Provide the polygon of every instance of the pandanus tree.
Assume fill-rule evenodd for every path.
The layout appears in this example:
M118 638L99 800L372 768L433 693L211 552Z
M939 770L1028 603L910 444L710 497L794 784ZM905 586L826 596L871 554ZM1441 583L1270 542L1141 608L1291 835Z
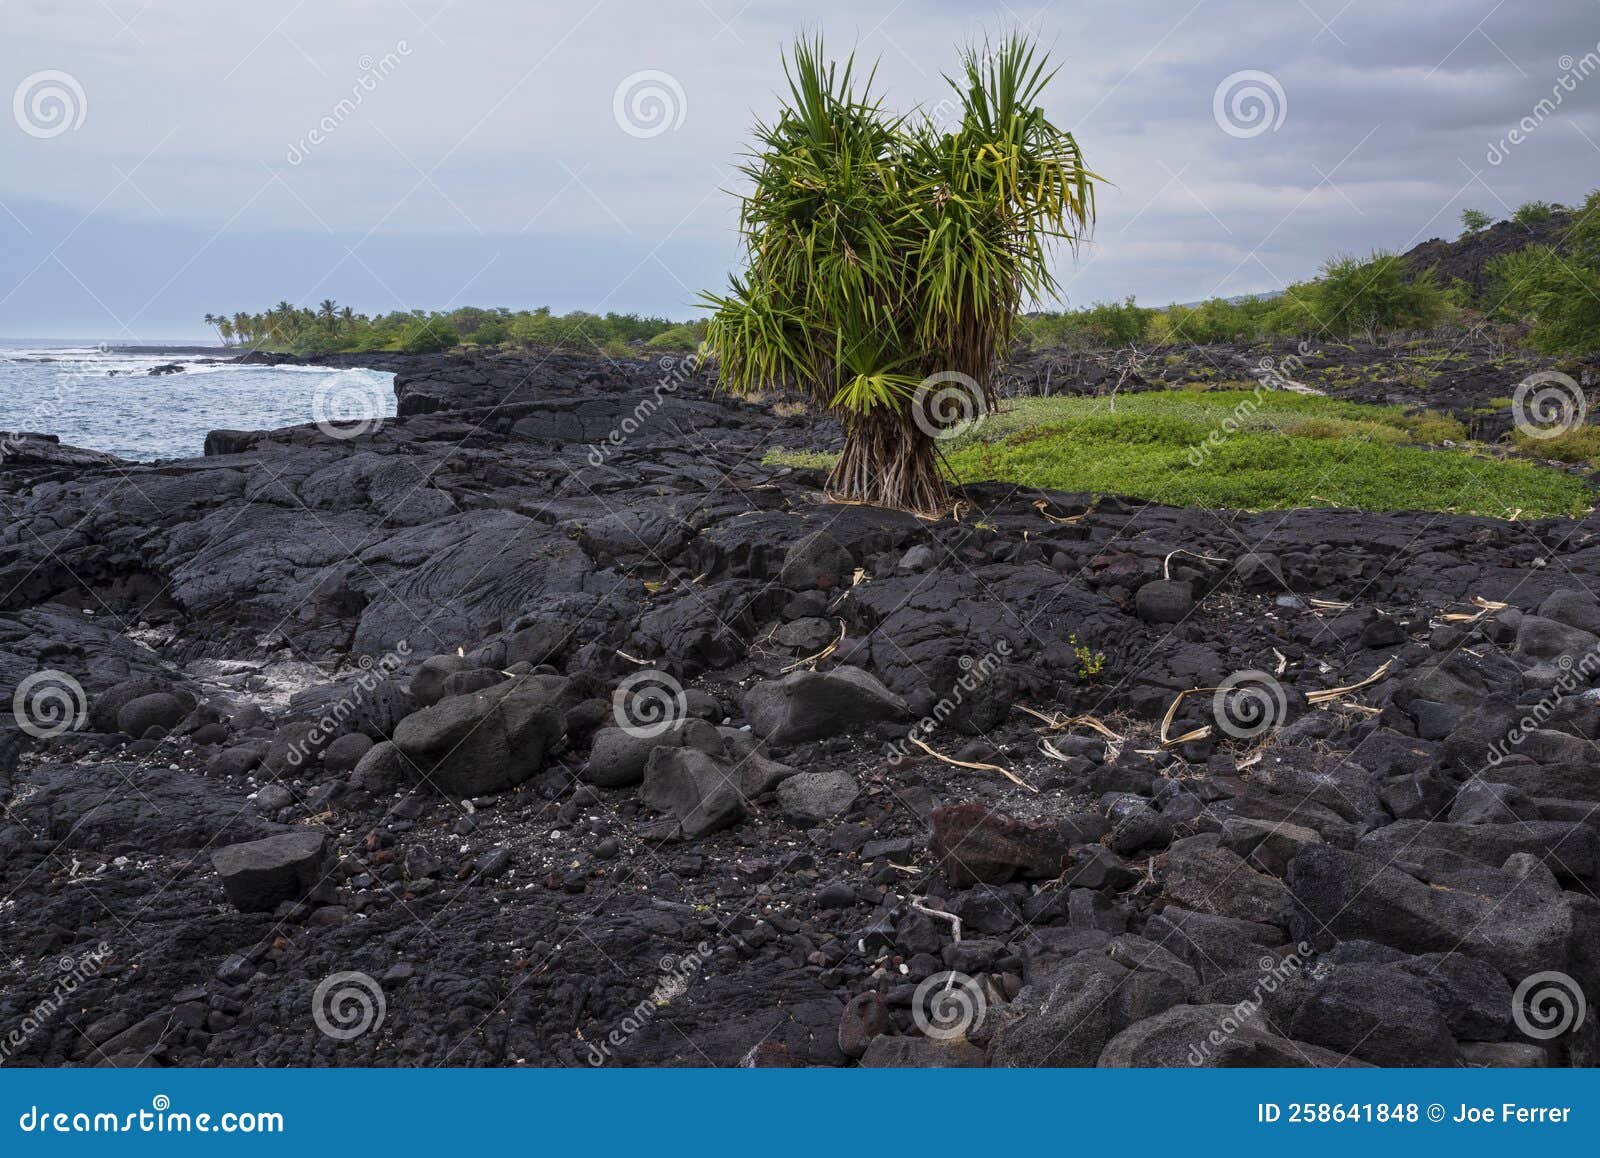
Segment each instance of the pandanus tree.
M1049 259L1057 242L1074 247L1094 221L1094 182L1075 137L1052 122L1039 100L1053 74L1045 55L1021 35L963 52L958 75L946 78L956 96L934 110L892 115L872 92L873 74L858 78L852 58L830 63L819 40L798 42L785 62L789 96L775 121L755 127L756 146L740 170L749 183L740 208L746 267L722 294L704 295L713 312L706 336L724 387L743 394L778 388L800 389L841 420L846 442L827 488L837 498L929 514L949 509L939 442L993 408L997 400L996 364L1009 345L1019 309L1057 293Z

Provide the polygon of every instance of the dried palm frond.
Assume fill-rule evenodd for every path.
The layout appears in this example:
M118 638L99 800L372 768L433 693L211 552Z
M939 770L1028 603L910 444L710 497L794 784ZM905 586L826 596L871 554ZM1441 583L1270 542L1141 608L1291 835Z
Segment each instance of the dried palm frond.
M1056 515L1049 510L1049 504L1047 500L1041 498L1032 504L1047 521L1056 525L1071 525L1079 523L1093 513L1094 507L1090 507L1076 515L1068 516Z
M947 765L978 771L987 771L999 773L1015 784L1031 792L1037 793L1038 789L1007 769L997 765L983 763L962 761L942 754L918 738L910 737L910 743L922 749L926 754Z
M834 653L845 637L847 630L845 620L839 619L839 634L833 641L819 652L796 661L782 668L781 673L786 674L807 666L814 668L817 663Z

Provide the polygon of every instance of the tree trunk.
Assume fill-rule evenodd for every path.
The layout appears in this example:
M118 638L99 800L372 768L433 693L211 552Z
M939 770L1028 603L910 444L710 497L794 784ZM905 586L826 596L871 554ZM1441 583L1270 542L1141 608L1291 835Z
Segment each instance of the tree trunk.
M831 497L926 515L947 514L951 503L941 471L937 443L911 420L909 413L891 413L881 411L847 420L844 450L828 480L827 489Z

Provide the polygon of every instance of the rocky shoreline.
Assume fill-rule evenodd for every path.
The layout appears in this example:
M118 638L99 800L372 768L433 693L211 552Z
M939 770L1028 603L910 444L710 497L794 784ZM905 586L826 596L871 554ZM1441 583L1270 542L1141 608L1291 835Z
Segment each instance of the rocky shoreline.
M1600 598L1600 518L1515 522L1423 513L1205 511L980 484L941 522L821 501L819 474L763 466L767 448L829 445L808 418L715 394L693 363L479 352L350 362L397 372L398 417L352 430L214 431L202 459L133 466L33 437L0 467L0 690L24 725L0 734L0 1063L19 1065L1595 1065L1600 1047L1592 1008L1548 1034L1551 974L1573 1005L1600 991Z

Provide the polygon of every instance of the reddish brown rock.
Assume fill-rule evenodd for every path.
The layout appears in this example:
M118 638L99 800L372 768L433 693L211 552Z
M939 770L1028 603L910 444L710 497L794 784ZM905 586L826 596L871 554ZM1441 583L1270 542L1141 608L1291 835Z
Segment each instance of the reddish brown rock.
M858 1058L864 1055L872 1039L890 1031L891 1023L889 1012L883 995L875 990L857 994L845 1005L839 1028L839 1048L847 1057Z
M1003 884L1015 879L1049 879L1060 875L1070 846L1061 832L1052 824L1022 820L983 805L971 803L936 807L930 817L932 832L930 848L952 885L963 887L978 883Z

